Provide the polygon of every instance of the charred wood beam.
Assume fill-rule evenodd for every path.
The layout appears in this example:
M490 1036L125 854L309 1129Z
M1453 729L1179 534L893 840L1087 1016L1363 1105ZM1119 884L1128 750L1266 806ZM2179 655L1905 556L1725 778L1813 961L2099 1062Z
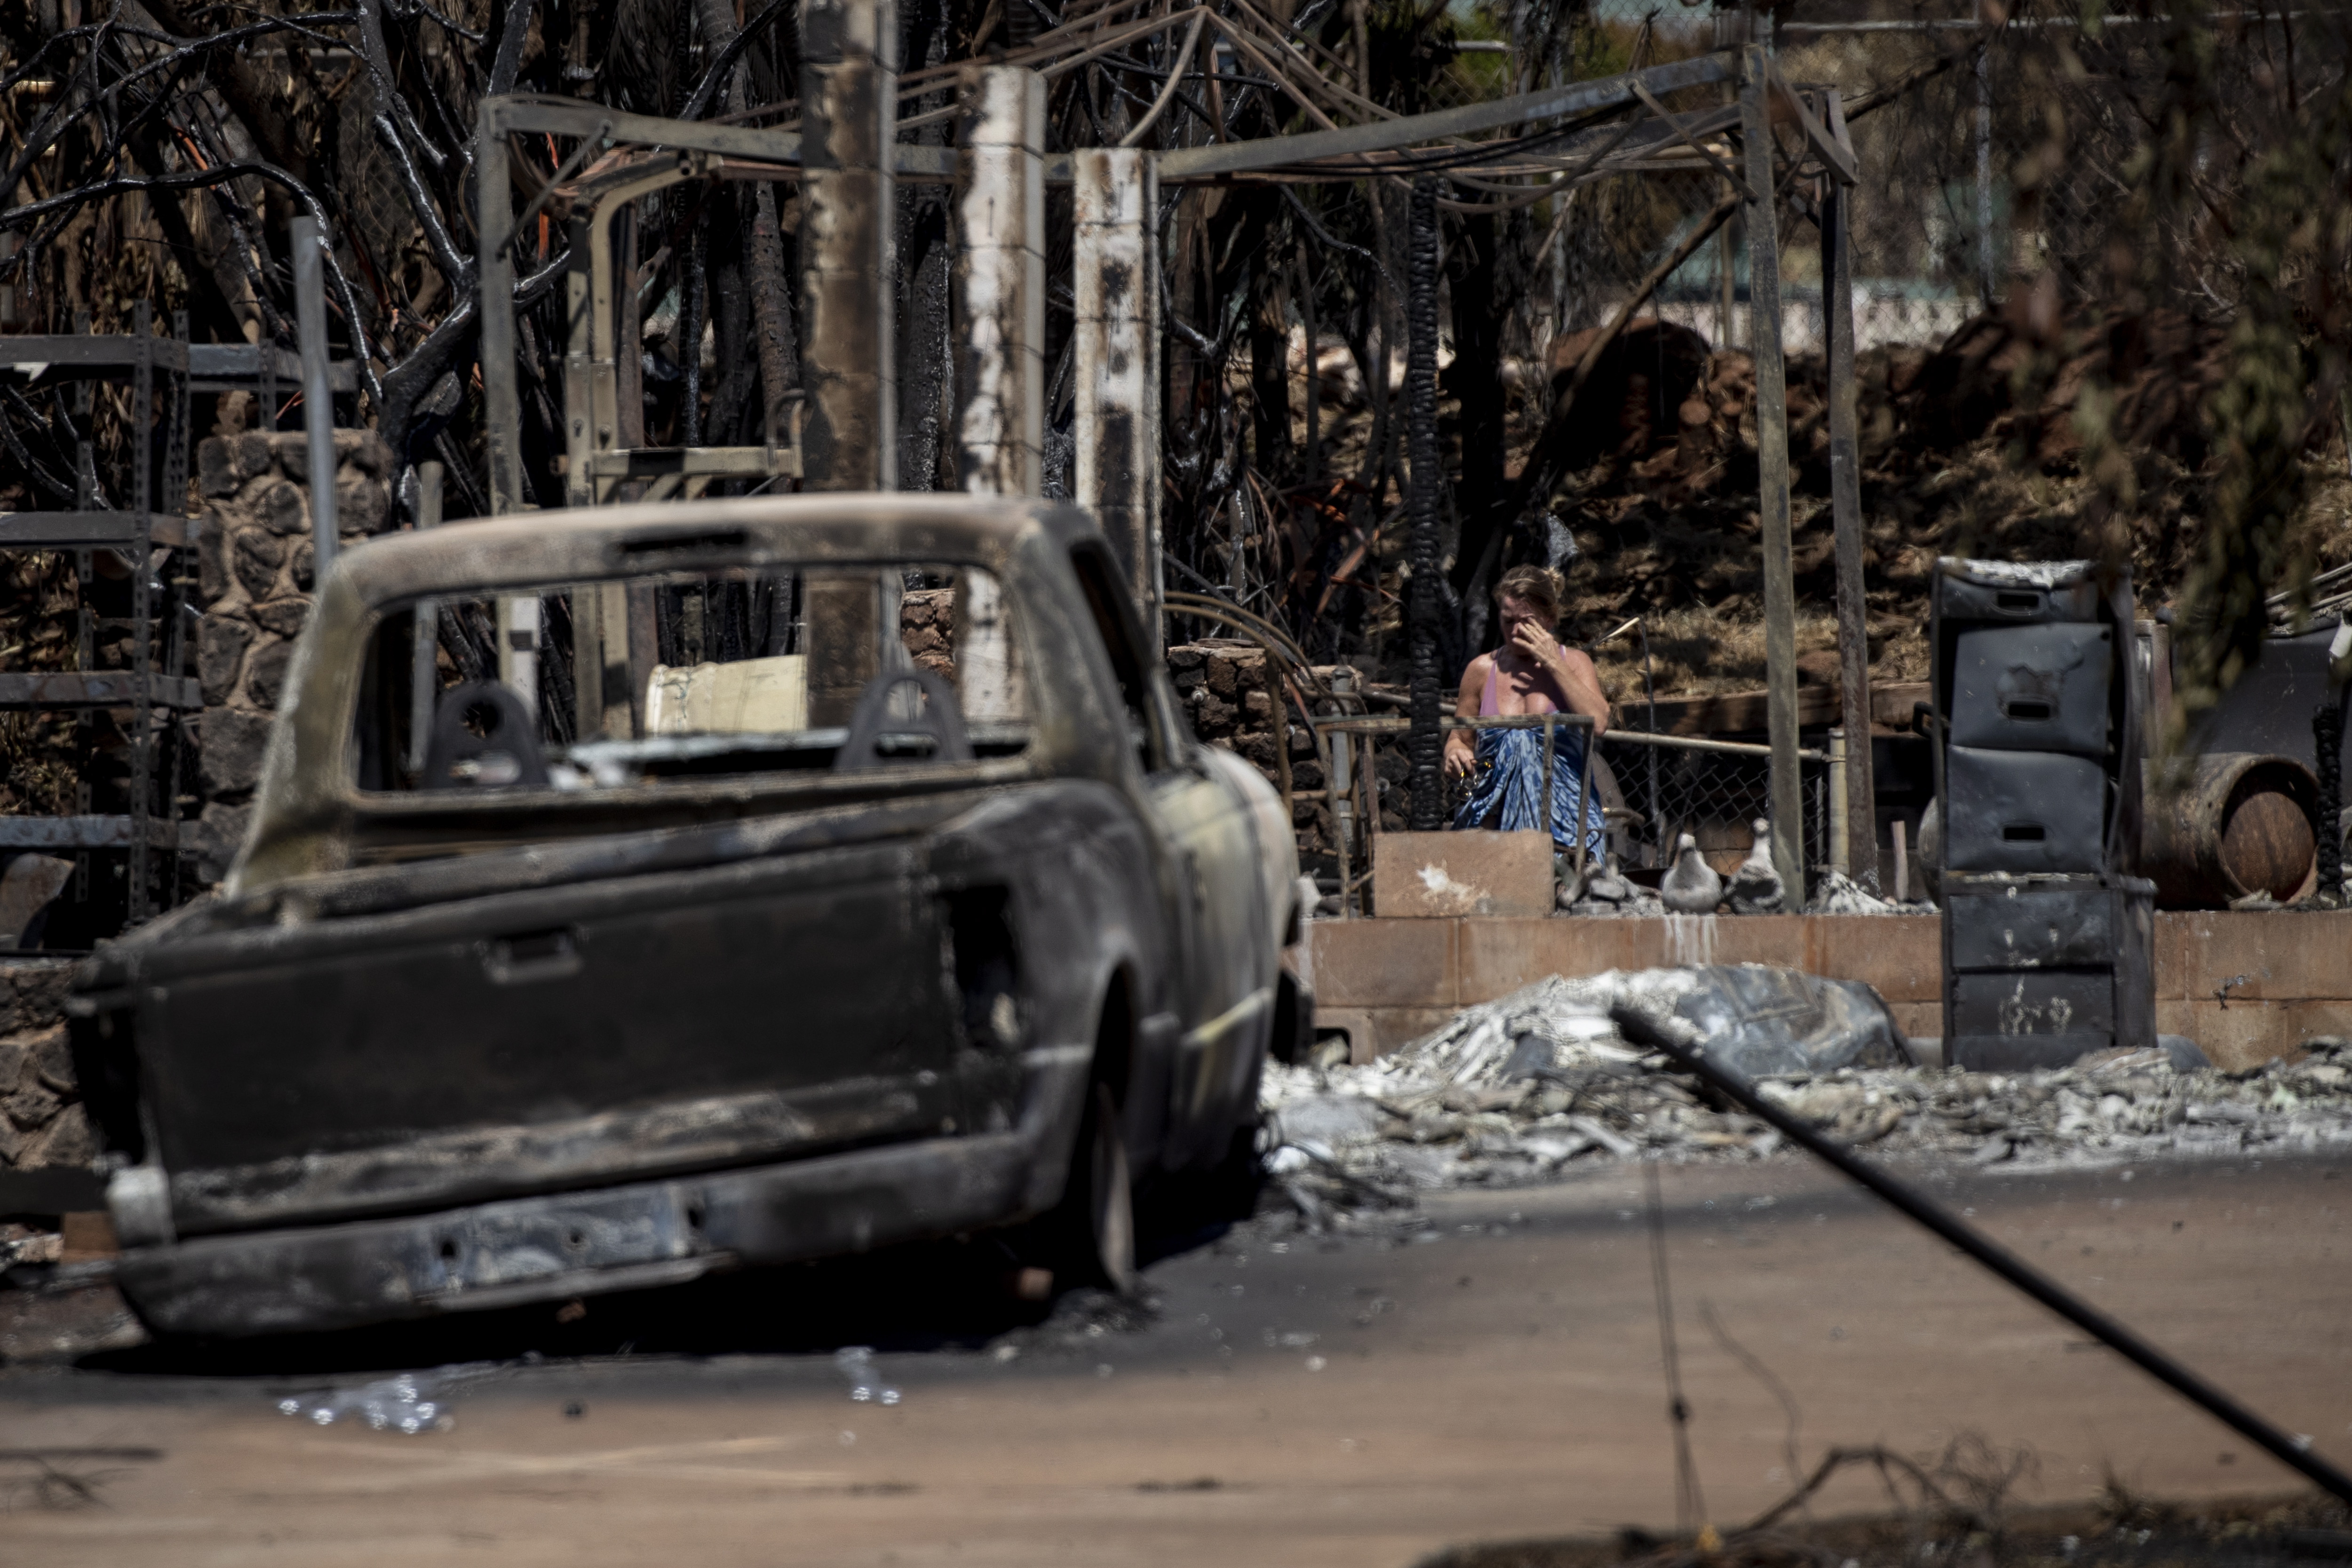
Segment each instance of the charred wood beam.
M1407 395L1411 511L1411 568L1407 609L1411 646L1410 734L1412 825L1414 831L1433 831L1442 826L1439 645L1439 518L1443 481L1437 430L1437 294L1439 262L1438 180L1423 175L1412 187L1410 209Z
M898 36L893 0L807 0L803 13L802 276L809 405L803 440L804 485L814 490L872 490L896 488L893 251L895 247L893 136Z

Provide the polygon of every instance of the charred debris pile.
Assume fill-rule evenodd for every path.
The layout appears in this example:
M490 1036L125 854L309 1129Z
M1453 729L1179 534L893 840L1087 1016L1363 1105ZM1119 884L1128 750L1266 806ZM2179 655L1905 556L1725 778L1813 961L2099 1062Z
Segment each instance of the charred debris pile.
M1307 1224L1356 1210L1409 1206L1416 1191L1470 1185L1512 1186L1557 1179L1577 1162L1758 1160L1784 1148L1782 1134L1697 1086L1620 1027L1626 1012L1713 1021L1709 1058L1759 1086L1764 1096L1840 1142L1908 1162L2026 1167L2090 1166L2269 1152L2282 1154L2352 1146L2352 1044L2315 1038L2303 1059L2236 1075L2216 1071L2185 1041L2163 1049L2107 1052L2053 1071L1988 1073L1920 1067L1868 988L1754 965L1551 977L1462 1014L1431 1036L1369 1064L1270 1065L1263 1095L1269 1170Z

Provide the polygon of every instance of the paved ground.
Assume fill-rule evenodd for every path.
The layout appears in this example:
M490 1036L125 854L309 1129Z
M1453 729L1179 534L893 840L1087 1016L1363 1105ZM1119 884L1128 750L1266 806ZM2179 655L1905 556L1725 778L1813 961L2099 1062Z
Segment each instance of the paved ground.
M512 1317L438 1336L278 1348L312 1370L286 1377L214 1356L110 1371L0 1373L2 1556L12 1564L1408 1564L1443 1544L1672 1523L1674 1493L1647 1230L1638 1173L1604 1167L1542 1193L1446 1194L1431 1205L1428 1240L1277 1240L1249 1226L1166 1258L1148 1271L1158 1319L1139 1330L1078 1317L992 1342L1010 1308L968 1255L774 1276L690 1298L686 1307L598 1302L566 1327ZM1782 1405L1708 1327L1709 1317L1785 1385L1802 1416L1797 1449L1875 1441L1926 1454L1964 1433L2038 1456L2029 1498L2086 1496L2112 1471L2145 1491L2179 1496L2289 1490L2293 1479L2238 1439L1944 1247L1806 1163L1666 1171L1669 1258L1697 1463L1711 1514L1736 1522L1783 1491L1790 1436ZM2352 1449L2352 1183L2336 1166L2274 1163L1970 1179L1941 1189L1996 1235L2342 1460ZM637 1338L635 1355L515 1367L457 1394L452 1429L413 1437L278 1415L280 1394L383 1375L366 1363L509 1353L524 1340L592 1347L619 1332ZM729 1346L819 1343L871 1325L898 1405L856 1404L831 1353ZM55 1509L60 1473L89 1486L97 1506ZM1827 1500L1831 1512L1875 1504L1860 1482Z

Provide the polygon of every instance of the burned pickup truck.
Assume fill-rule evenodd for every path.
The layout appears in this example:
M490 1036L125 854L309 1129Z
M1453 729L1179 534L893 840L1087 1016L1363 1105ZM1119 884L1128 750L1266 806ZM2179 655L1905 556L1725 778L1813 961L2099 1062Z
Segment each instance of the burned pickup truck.
M1278 796L1240 760L1192 739L1102 539L1084 514L1041 504L908 497L798 497L585 510L398 535L350 551L325 579L294 658L247 837L221 891L103 949L84 966L74 1004L77 1066L107 1147L121 1290L153 1330L226 1335L310 1329L680 1282L719 1268L821 1258L910 1239L1009 1226L1043 1266L1123 1283L1133 1271L1132 1190L1208 1178L1247 1156L1262 1062L1303 1008L1280 957L1300 918L1296 857Z

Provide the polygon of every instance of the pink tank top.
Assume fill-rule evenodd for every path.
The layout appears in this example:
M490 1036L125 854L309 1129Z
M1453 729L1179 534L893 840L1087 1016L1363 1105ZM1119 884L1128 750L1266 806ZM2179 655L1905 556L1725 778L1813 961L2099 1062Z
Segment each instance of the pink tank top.
M1486 678L1481 696L1479 716L1484 717L1496 716L1500 713L1497 686L1498 659L1490 659L1488 671ZM1556 710L1548 695L1538 692L1528 694L1529 702L1539 700L1544 704L1542 709L1530 710L1538 712Z

